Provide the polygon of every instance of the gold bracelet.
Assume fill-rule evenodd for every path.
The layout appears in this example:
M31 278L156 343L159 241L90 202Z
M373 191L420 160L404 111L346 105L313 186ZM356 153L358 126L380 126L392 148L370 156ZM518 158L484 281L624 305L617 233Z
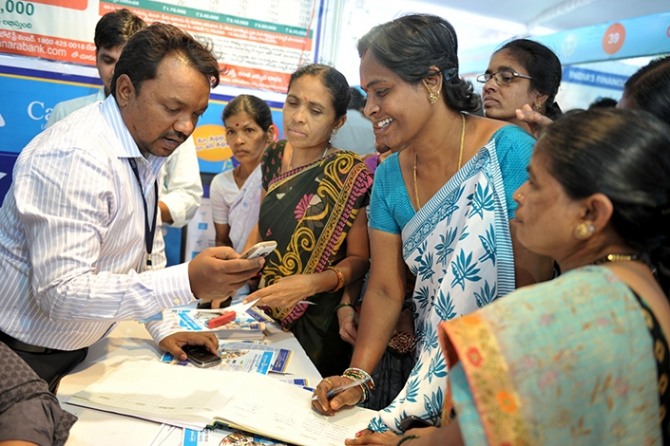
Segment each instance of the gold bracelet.
M335 292L340 290L340 289L344 287L345 283L343 274L338 268L331 266L330 266L326 268L326 270L330 270L336 273L338 282L335 288L331 290L331 292Z
M355 306L353 304L349 303L339 303L335 308L335 312L336 312L340 309L344 307L349 307L355 310Z

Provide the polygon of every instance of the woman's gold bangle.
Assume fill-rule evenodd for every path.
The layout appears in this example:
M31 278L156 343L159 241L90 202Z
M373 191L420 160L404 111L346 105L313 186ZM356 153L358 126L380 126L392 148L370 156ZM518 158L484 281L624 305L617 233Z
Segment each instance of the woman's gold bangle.
M325 269L330 270L331 270L336 273L338 281L336 287L330 292L334 292L338 291L342 288L343 288L345 283L343 274L339 269L335 267L330 266Z
M339 303L335 308L335 310L336 314L338 310L344 307L351 307L355 312L355 307L353 304L349 303Z

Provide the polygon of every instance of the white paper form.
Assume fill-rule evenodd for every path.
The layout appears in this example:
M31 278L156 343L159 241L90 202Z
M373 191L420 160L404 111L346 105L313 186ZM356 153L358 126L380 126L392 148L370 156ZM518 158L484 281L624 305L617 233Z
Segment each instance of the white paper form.
M73 395L67 403L133 416L186 428L201 429L217 420L241 429L294 444L336 446L341 446L344 440L353 436L357 431L365 428L376 412L358 407L346 409L333 416L322 416L311 408L311 393L298 386L255 373L232 372L174 366L153 361L129 361L123 363L83 390Z

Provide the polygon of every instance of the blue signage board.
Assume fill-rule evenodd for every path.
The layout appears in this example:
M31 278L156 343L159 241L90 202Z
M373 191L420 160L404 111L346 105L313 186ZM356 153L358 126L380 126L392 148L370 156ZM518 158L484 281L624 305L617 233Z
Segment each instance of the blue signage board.
M619 91L623 91L625 82L628 78L628 76L616 74L570 66L563 68L562 79L563 82L570 82L590 86L615 90Z
M529 38L544 44L555 52L563 65L568 65L670 53L670 12L612 22L569 30L541 36L530 36ZM470 49L459 54L459 71L461 75L481 73L485 71L491 56L504 42Z
M66 100L96 93L100 87L99 79L80 76L62 75L50 72L23 68L0 66L0 95L3 99L0 103L0 152L13 153L17 154L38 134L44 130L49 115L57 103ZM199 121L199 127L206 125L222 126L222 113L227 102L231 100L232 96L212 94L208 109ZM219 159L213 159L199 156L200 170L205 173L218 173L234 166L236 162L231 158L232 153L228 151L229 156ZM282 103L267 101L271 108L274 123L279 130L276 137L282 138ZM222 127L219 130L221 143L226 146Z

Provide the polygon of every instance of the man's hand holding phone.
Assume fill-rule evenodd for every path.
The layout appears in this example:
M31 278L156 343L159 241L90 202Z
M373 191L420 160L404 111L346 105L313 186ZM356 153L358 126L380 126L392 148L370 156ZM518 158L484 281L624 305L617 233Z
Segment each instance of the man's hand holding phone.
M251 278L255 277L265 262L259 257L253 258L243 258L230 247L219 246L205 249L191 260L188 264L189 281L192 293L199 299L206 301L224 298L232 295Z
M265 242L260 242L254 245L242 254L241 254L240 258L247 259L252 259L266 256L276 249L277 245L276 241L263 241Z
M182 331L173 333L162 339L159 343L159 347L164 351L172 354L174 358L181 360L187 360L185 350L186 345L201 346L206 350L212 353L218 352L219 346L219 341L216 335L211 332L190 332Z
M219 356L212 353L209 350L202 346L192 345L187 345L183 347L183 349L187 356L188 361L198 367L205 368L214 366L220 363L221 359Z

